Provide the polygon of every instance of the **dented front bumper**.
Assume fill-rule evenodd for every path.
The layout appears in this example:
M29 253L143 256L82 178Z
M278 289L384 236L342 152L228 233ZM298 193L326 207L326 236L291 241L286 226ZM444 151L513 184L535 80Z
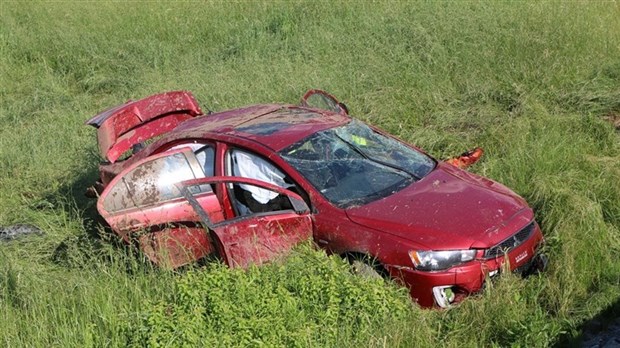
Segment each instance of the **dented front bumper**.
M490 259L477 258L477 259L444 271L430 272L420 271L413 268L401 267L393 269L391 273L397 273L397 278L405 284L411 284L410 289L411 296L416 299L420 306L427 307L435 306L444 308L462 301L465 297L483 290L486 280L508 270L525 276L545 270L547 266L547 257L538 251L544 239L539 228L536 224L535 232L525 242L509 251L503 256Z

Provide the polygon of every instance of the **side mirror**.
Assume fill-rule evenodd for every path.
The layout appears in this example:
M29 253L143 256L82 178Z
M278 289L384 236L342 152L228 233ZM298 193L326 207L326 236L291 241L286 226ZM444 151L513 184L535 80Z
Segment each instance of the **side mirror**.
M346 105L338 101L335 97L328 93L324 91L316 89L307 91L302 98L300 103L302 106L332 111L339 114L344 115L348 115L348 109Z
M483 149L479 147L475 148L465 152L459 156L448 159L446 162L461 169L465 169L480 160L480 159L484 153Z
M294 210L298 215L305 214L310 213L310 209L306 203L302 200L295 197L289 196L288 197Z

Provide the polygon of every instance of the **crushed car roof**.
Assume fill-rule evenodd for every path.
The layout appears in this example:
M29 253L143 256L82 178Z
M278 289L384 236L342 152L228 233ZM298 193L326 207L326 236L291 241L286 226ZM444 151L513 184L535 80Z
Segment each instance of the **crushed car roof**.
M198 117L185 121L173 130L169 135L178 139L182 134L186 134L190 137L203 137L211 133L227 134L252 140L267 146L273 150L278 151L319 131L339 126L349 122L351 118L339 114L290 105L269 104L265 105L256 105L212 114Z

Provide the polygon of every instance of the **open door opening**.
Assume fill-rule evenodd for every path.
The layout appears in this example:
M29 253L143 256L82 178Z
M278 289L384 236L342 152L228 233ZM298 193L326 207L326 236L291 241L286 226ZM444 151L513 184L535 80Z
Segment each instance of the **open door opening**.
M218 250L220 259L231 267L238 267L245 268L252 264L259 265L288 253L296 245L312 237L312 224L309 207L300 196L291 191L269 183L247 178L225 176L191 180L182 183L182 190L183 194L201 218L203 225L210 230L211 242ZM208 214L193 196L192 189L198 185L215 184L221 183L228 185L242 185L247 189L258 189L267 191L279 196L284 203L280 206L272 205L270 210L253 211L219 223L213 223ZM230 204L239 203L234 198Z

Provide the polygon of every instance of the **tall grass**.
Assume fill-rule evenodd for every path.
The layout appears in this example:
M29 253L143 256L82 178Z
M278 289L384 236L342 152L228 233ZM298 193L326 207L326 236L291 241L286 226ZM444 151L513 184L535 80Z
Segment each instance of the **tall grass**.
M618 133L601 116L620 114L620 6L615 3L594 3L348 2L132 3L4 2L0 9L0 225L30 221L44 230L46 235L0 244L0 342L6 346L106 346L182 344L336 346L547 346L565 336L577 335L579 324L620 299L620 150ZM545 235L551 263L548 273L524 281L508 275L453 310L420 311L396 285L371 282L351 276L341 260L303 246L289 260L246 272L229 270L215 265L177 273L154 269L108 238L92 203L81 194L96 178L98 158L93 130L83 127L83 121L106 107L161 91L176 89L191 89L204 107L215 110L262 102L295 102L309 88L324 88L345 101L356 116L389 131L443 159L476 145L485 147L486 157L471 170L502 182L526 198L534 208Z

